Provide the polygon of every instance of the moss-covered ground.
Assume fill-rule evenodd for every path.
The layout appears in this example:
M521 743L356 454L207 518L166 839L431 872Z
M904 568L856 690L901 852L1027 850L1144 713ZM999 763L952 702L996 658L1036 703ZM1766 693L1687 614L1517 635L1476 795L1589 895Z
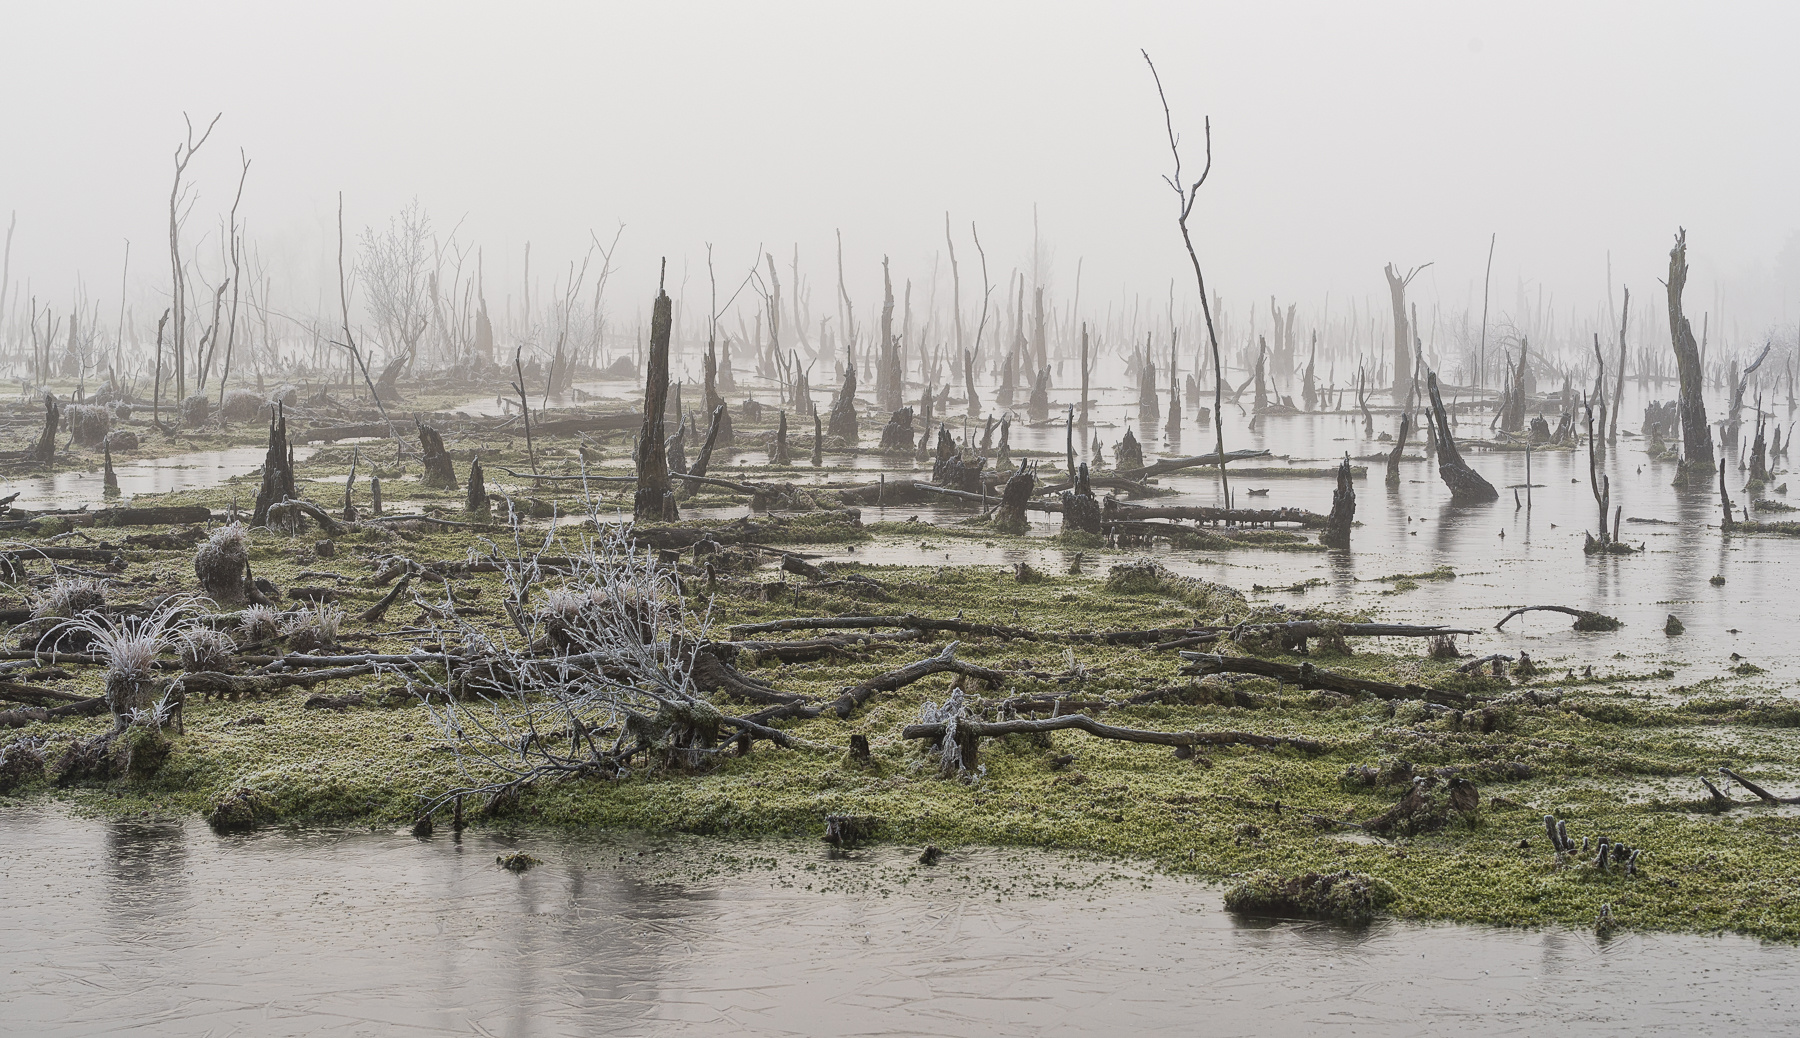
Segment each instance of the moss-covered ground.
M818 837L828 813L876 817L879 839L912 844L1045 846L1125 857L1208 877L1354 870L1384 880L1397 893L1389 911L1409 917L1521 925L1591 925L1604 903L1625 927L1744 933L1800 940L1800 813L1757 805L1717 813L1696 777L1727 765L1783 793L1795 790L1800 707L1746 675L1675 689L1664 674L1607 674L1607 634L1592 634L1594 677L1573 677L1562 665L1531 678L1474 678L1454 673L1461 660L1429 658L1424 640L1361 640L1349 655L1312 643L1313 665L1369 677L1463 690L1503 702L1483 717L1430 714L1421 706L1306 691L1265 678L1184 678L1177 654L1130 646L965 639L958 656L990 667L1086 672L1078 686L1026 680L988 694L1064 691L1117 702L1102 718L1122 727L1299 735L1325 743L1323 753L1227 747L1180 759L1165 748L1060 732L1042 741L1014 735L983 748L980 778L941 778L937 760L898 736L926 702L944 700L952 679L944 674L877 698L847 721L828 716L781 726L842 753L785 752L759 742L748 756L724 755L701 773L639 769L622 781L588 779L540 784L494 817L472 812L470 824L501 827L620 827L728 836ZM249 795L263 824L407 825L425 799L466 781L455 751L395 677L382 675L240 701L190 701L168 760L145 781L17 787L0 802L56 798L101 814L205 813L229 797ZM1153 628L1275 617L1228 595L1189 596L1135 584L1108 587L1107 568L1127 555L1091 546L1082 574L929 565L844 567L876 583L817 590L769 562L720 586L710 602L688 589L720 638L733 623L837 613L920 613L1058 632ZM252 531L251 568L281 588L327 586L352 615L386 592L362 583L382 555L458 560L512 535L503 529L406 524L347 532L322 556L317 532ZM432 508L463 522L461 491L427 489L416 481L417 463L380 444L323 447L301 466L300 478L343 479L358 452L357 506L367 509L366 471L382 470L389 510ZM450 438L460 474L479 452L495 492L509 494L540 544L549 511L579 512L571 484L532 485L497 471L528 468L521 438ZM772 686L821 698L941 648L942 641L895 644L811 664L739 663ZM1479 809L1443 812L1437 825L1379 836L1349 827L1394 807L1413 776L1474 781ZM192 551L128 548L110 597L124 603L195 587ZM1643 850L1634 876L1555 858L1544 833L1544 814L1565 818L1572 838L1619 841ZM627 436L537 443L537 462L545 471L576 472L587 449L589 471L622 474L630 452ZM402 601L378 624L346 626L342 651L407 651L423 626L420 609ZM853 535L892 549L958 535L1006 540L988 529L890 523ZM504 627L500 578L479 574L451 581L474 623ZM249 507L255 476L212 488L134 502ZM5 736L65 741L104 729L105 717L32 724ZM368 692L367 704L340 711L303 709L308 694ZM85 695L100 691L98 667L36 680ZM127 531L78 528L60 544L113 543ZM777 474L723 457L713 471L772 481ZM740 497L708 491L684 506L742 509ZM341 508L342 482L316 482L315 501ZM853 762L847 745L859 733L871 743L869 763ZM630 505L616 485L603 494L602 513ZM16 608L33 590L19 583L6 604ZM1436 572L1389 577L1390 582L1446 577ZM1297 654L1255 649L1296 664ZM21 538L41 542L60 526ZM837 482L868 481L837 470Z

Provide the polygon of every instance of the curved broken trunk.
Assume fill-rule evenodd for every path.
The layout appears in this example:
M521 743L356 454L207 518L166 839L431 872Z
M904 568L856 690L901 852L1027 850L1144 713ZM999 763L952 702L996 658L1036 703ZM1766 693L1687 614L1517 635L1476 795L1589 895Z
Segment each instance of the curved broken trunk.
M1499 494L1491 483L1467 465L1462 458L1451 433L1435 373L1427 374L1427 383L1432 412L1432 428L1439 464L1440 475L1451 491L1451 498L1454 503L1483 503L1498 500Z

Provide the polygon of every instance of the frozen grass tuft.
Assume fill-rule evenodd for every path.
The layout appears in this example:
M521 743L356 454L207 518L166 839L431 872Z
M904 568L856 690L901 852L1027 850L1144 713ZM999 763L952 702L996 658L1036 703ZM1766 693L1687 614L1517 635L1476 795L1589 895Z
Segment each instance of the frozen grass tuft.
M207 542L200 547L195 557L195 571L202 590L216 601L224 603L238 603L244 598L243 576L249 555L248 532L240 523L232 523L214 531Z
M33 617L71 619L88 612L103 609L106 604L106 582L95 578L79 577L58 577L55 583L35 599L33 606Z
M234 655L237 647L230 637L223 633L209 628L197 627L183 633L179 639L178 654L184 671L191 673L225 670Z
M282 623L281 633L287 640L290 649L300 652L308 652L336 645L340 628L346 614L342 611L320 603L309 609L301 610L289 615Z

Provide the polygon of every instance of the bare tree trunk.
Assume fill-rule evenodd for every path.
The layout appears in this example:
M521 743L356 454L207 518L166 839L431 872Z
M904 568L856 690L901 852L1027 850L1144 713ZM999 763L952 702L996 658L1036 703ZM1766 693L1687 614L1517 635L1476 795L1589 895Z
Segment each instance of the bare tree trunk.
M893 332L893 317L895 301L892 289L888 257L883 257L884 300L880 320L881 349L877 379L877 408L881 411L895 411L902 405L903 372L897 344Z
M1609 425L1608 440L1610 444L1617 444L1619 414L1622 409L1627 357L1626 332L1628 324L1630 295L1628 285L1623 290L1623 304L1620 317L1618 369L1616 375L1614 403Z
M1355 495L1352 483L1352 466L1347 454L1338 471L1336 488L1334 492L1332 509L1328 517L1325 531L1321 534L1321 543L1332 548L1349 549L1351 532L1354 523L1355 505Z
M659 290L654 302L649 353L645 387L644 422L637 447L636 467L638 479L634 502L634 516L639 522L665 520L672 521L678 518L670 484L665 451L664 418L669 386L669 349L672 320L672 302L664 290L659 276Z
M1680 407L1684 454L1678 466L1676 482L1705 486L1715 469L1714 453L1703 400L1704 374L1701 356L1690 325L1682 310L1682 296L1688 272L1686 255L1685 228L1680 228L1675 245L1671 251L1667 295L1672 344L1676 356L1680 385Z
M1479 503L1498 500L1498 491L1483 477L1464 462L1455 443L1441 398L1435 372L1427 374L1427 384L1432 411L1434 435L1440 475L1450 489L1453 503Z

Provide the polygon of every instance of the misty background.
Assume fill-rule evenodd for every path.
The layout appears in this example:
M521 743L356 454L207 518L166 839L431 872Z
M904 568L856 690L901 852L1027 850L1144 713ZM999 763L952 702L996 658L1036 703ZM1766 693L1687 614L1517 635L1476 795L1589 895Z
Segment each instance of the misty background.
M1157 61L1192 170L1211 116L1215 164L1192 221L1201 258L1241 337L1250 308L1299 301L1304 325L1351 302L1379 319L1387 308L1382 266L1431 264L1411 287L1428 347L1450 314L1479 313L1490 234L1494 236L1493 319L1526 306L1605 322L1610 286L1630 285L1648 328L1662 323L1660 285L1676 226L1688 227L1692 268L1687 311L1734 350L1790 326L1800 313L1799 89L1791 48L1800 11L1788 4L1106 4L177 4L9 4L0 25L13 46L0 75L7 157L0 165L0 221L16 211L9 310L28 294L64 308L80 292L111 322L129 239L128 338L147 336L169 299L168 195L184 115L220 123L187 175L194 188L183 247L215 267L243 153L252 162L238 214L269 283L269 307L303 315L336 311L336 208L342 191L347 249L416 198L436 233L480 250L487 299L497 316L522 294L527 241L535 296L546 298L593 241L619 236L607 302L622 329L647 315L662 256L677 299L706 298L706 244L711 242L724 296L761 248L785 268L796 248L815 311L831 310L839 231L848 290L864 317L881 301L881 259L946 305L945 213L956 231L966 309L980 292L968 224L978 223L1000 311L1009 272L1023 269L1067 307L1079 275L1082 312L1132 305L1192 313L1197 302L1176 227L1161 109L1140 46Z

